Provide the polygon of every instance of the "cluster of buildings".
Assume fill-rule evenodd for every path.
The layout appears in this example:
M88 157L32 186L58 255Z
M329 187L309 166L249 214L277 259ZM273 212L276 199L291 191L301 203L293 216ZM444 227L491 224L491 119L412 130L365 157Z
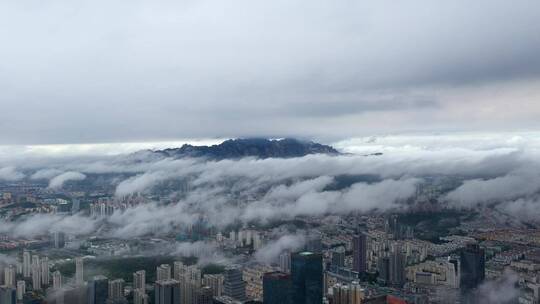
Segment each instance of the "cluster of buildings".
M155 272L155 280L149 281L145 270L135 271L132 280L112 279L99 275L85 280L83 258L75 258L75 272L73 278L66 278L58 271L50 272L51 264L48 257L24 249L19 261L3 265L0 270L4 275L0 281L0 295L1 303L43 303L39 302L25 302L26 299L45 299L47 303L102 304L146 304L269 303L292 304L301 303L351 304L360 303L475 303L464 300L464 294L476 290L485 280L489 265L487 251L494 245L465 237L451 237L444 239L456 249L450 253L442 251L437 256L431 249L434 244L416 239L409 228L403 228L393 217L389 217L382 226L378 223L368 227L344 221L339 228L342 232L338 242L326 242L336 232L322 224L316 229L311 230L298 250L289 249L280 252L275 261L255 262L251 258L268 240L267 232L253 227L228 232L225 238L221 232L214 233L212 242L219 245L224 254L234 257L238 248L247 248L235 264L227 266L222 272L205 274L202 268L177 261L171 264L157 265ZM536 274L540 267L540 251L528 250L505 265L529 277L524 286L523 299L530 299L531 304L539 302ZM56 230L50 236L49 248L64 248L67 234ZM190 228L203 231L204 238L213 232L198 228ZM489 261L498 256L502 252L495 252Z
M144 197L137 195L135 196L128 196L120 198L112 197L102 197L98 198L95 202L91 203L89 207L89 213L91 217L107 217L112 215L116 211L122 211L148 201Z
M242 229L237 231L231 231L229 234L229 240L232 245L237 247L252 246L256 250L262 247L262 241L260 233L258 231L249 229ZM218 241L223 239L218 236Z
M487 229L480 231L467 224L460 235L447 235L435 241L419 240L414 228L395 215L388 216L351 214L346 216L304 217L300 219L304 235L302 243L279 249L274 260L256 260L256 254L279 236L271 228L255 225L218 230L202 216L192 224L172 228L168 235L152 236L139 239L134 242L95 235L75 238L66 231L48 231L32 240L0 234L0 250L19 253L17 259L0 262L0 304L28 303L89 304L250 304L254 303L275 304L314 304L407 303L411 304L448 303L485 303L479 290L486 281L502 279L509 271L516 277L516 300L521 304L540 304L540 231L535 229ZM146 248L152 251L181 242L204 242L219 250L225 261L209 261L226 264L218 271L206 273L204 268L179 261L159 265L149 273L149 269L136 271L127 278L111 278L103 275L85 276L85 260L80 256L91 255L103 258L141 252ZM148 201L145 197L136 195L122 198L101 197L86 202L77 195L71 199L55 198L37 199L32 193L21 201L33 203L6 211L5 218L15 217L25 213L83 214L98 218L108 217L118 210L123 210ZM75 273L67 277L54 268L56 254L74 255ZM418 195L428 201L444 190L439 185L420 189ZM20 201L20 195L4 192L0 197L0 204L12 205ZM66 245L79 242L80 247Z

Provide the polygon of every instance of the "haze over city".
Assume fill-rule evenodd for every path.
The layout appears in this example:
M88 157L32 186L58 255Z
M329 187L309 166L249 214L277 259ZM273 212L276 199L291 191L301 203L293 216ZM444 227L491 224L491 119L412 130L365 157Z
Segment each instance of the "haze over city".
M261 1L231 0L96 1L86 2L21 0L0 3L0 304L31 303L86 304L227 304L494 303L540 303L540 1L407 1Z

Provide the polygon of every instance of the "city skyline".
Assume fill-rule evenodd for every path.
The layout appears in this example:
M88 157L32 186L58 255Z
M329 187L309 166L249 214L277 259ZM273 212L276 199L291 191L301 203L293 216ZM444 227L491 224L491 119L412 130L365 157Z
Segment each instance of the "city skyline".
M114 1L18 0L0 2L0 304L540 304L540 4L539 0L414 1L372 0L262 0L118 0Z

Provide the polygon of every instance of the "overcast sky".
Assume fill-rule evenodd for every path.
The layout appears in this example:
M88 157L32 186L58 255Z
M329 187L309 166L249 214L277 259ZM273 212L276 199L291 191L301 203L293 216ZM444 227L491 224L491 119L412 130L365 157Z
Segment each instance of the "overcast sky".
M0 144L39 144L155 141L197 138L221 138L247 136L298 136L331 141L374 134L415 132L536 130L540 124L540 0L465 0L443 1L280 0L264 1L250 0L118 1L19 0L0 2Z

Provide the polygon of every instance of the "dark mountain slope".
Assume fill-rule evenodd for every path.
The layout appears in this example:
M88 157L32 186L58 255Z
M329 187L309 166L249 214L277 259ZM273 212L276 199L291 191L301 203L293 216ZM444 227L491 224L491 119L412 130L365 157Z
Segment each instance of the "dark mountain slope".
M250 139L236 139L228 140L218 145L206 146L200 146L184 145L180 148L160 150L154 152L165 156L177 158L190 157L198 157L218 160L225 159L236 159L244 157L267 158L284 158L299 157L311 154L325 154L336 155L340 153L332 147L313 142L294 139L273 140L258 138Z

